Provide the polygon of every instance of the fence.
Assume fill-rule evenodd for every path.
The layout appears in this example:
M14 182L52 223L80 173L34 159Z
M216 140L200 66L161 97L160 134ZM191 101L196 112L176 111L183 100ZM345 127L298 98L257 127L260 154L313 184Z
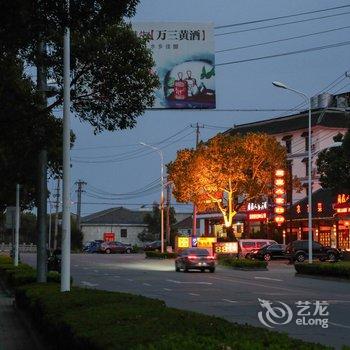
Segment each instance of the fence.
M35 245L32 243L26 244L24 243L19 245L19 252L22 253L36 253L37 249L36 245ZM0 252L10 252L12 249L12 244L10 243L11 244L0 243Z

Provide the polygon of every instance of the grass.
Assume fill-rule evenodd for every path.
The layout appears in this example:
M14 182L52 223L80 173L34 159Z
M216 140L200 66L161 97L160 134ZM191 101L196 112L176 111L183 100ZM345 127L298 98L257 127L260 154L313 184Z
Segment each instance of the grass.
M350 261L342 261L340 262L332 262L334 263L326 262L315 262L311 264L305 263L296 263L295 266L296 272L299 274L304 274L324 276L335 277L342 278L350 280Z
M27 285L17 289L16 296L17 304L31 315L38 327L42 329L48 339L54 340L55 348L106 350L110 349L159 350L197 349L220 350L238 349L243 350L258 349L327 349L327 347L290 338L286 335L247 325L240 325L215 317L166 307L163 301L125 293L103 291L78 288L74 288L68 293L60 293L58 286L53 284L41 285Z
M223 266L240 268L249 269L254 269L258 268L265 269L267 268L268 264L266 261L262 261L246 259L240 259L233 256L218 255L218 260L219 264Z

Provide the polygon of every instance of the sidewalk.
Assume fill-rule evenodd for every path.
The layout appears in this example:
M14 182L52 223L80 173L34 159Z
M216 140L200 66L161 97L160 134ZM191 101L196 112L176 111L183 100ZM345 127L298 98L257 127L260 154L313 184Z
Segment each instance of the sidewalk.
M13 298L9 297L0 287L0 350L35 350L41 348L33 338L33 336L19 316L18 312L17 312L13 306Z

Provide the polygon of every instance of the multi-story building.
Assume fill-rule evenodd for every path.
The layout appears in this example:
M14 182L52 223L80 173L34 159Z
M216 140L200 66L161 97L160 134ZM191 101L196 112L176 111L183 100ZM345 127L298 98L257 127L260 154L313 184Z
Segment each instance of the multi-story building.
M302 183L303 189L298 191L294 189L289 191L287 198L288 204L286 219L283 232L287 235L287 240L306 238L307 232L307 206L306 208L308 185L308 111L304 111L297 114L238 125L226 131L225 134L245 134L251 132L263 132L274 136L287 149L288 161L292 176L298 177ZM313 212L314 239L319 240L323 243L350 249L349 232L349 224L343 220L335 219L332 204L336 201L329 192L321 189L316 163L319 152L325 149L336 145L333 138L340 133L344 135L347 131L350 125L349 94L343 94L347 100L341 106L336 104L334 107L314 105L312 111L312 190L314 199ZM267 235L270 230L267 222L248 222L246 213L242 212L237 215L234 229L238 238L241 232L248 236L255 231L264 231ZM199 213L198 217L200 221L200 233L222 235L221 216L217 213ZM331 102L328 94L326 101ZM318 98L320 102L325 100Z

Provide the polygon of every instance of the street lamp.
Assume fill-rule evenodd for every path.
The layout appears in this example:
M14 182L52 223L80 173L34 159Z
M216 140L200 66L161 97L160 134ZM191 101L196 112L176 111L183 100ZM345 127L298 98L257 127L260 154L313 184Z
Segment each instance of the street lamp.
M158 148L154 146L147 144L143 142L140 142L140 146L141 145L148 147L154 150L159 153L161 164L161 176L160 180L161 190L160 206L161 212L161 252L164 253L164 180L163 176L164 172L164 163L163 152Z
M307 103L308 107L308 209L308 253L309 257L308 260L311 264L313 259L312 252L312 243L313 239L312 228L312 176L311 178L312 170L312 155L311 151L312 139L311 128L312 130L311 109L311 101L310 97L306 94L297 90L293 89L278 81L271 82L276 87L288 90L293 92L303 97Z

